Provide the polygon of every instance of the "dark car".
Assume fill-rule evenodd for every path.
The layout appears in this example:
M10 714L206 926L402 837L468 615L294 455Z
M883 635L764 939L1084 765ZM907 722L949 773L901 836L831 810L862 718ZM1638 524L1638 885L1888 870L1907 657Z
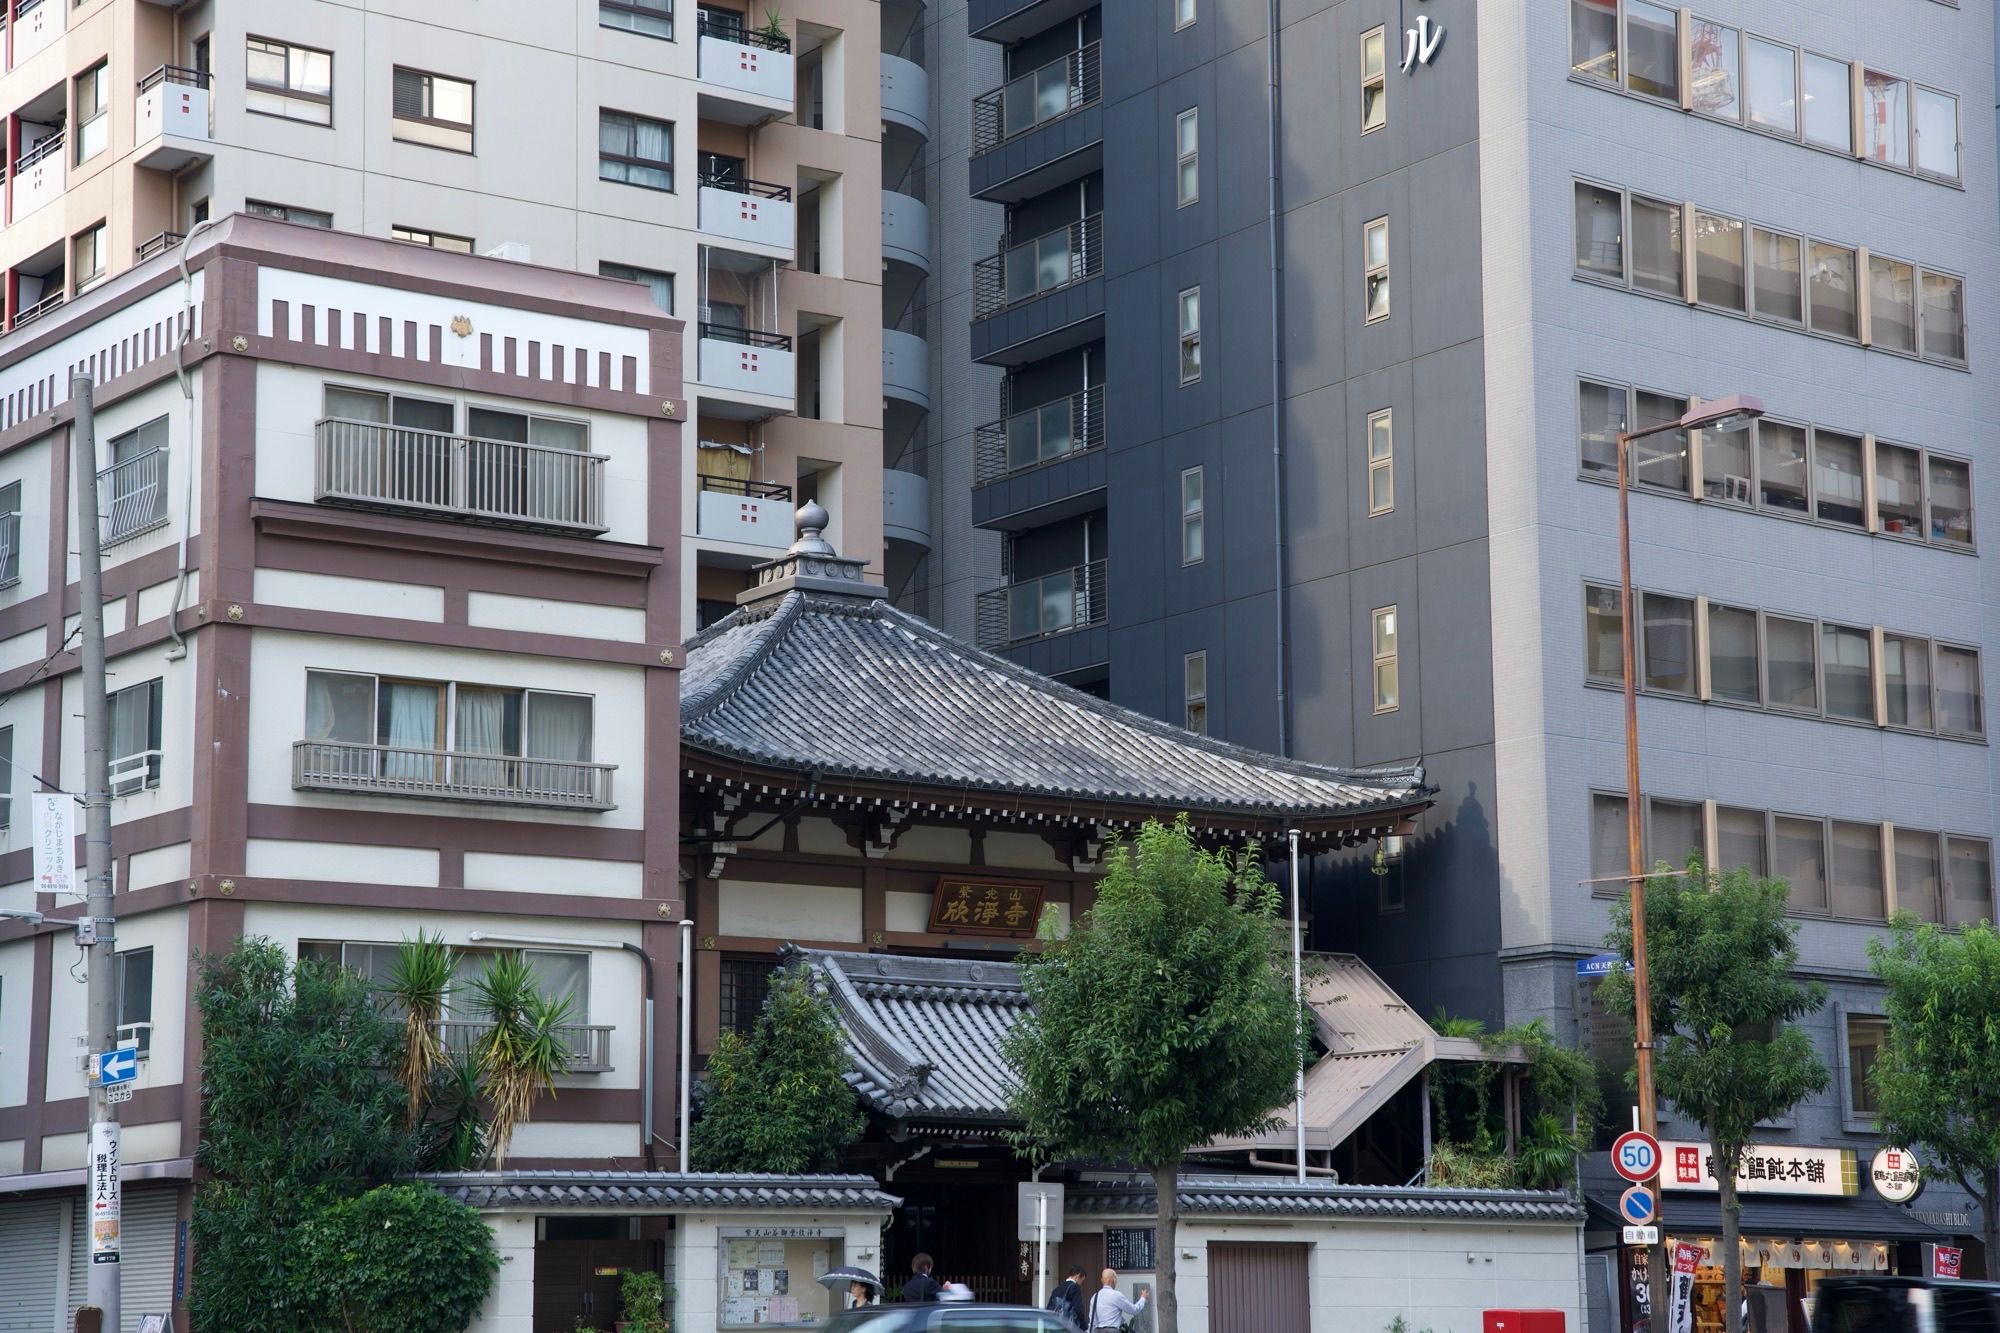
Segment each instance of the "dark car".
M1047 1310L1024 1306L966 1303L890 1304L837 1312L825 1326L825 1333L1076 1333L1075 1326L1061 1316Z
M2000 1284L1906 1277L1829 1278L1818 1283L1813 1302L1812 1333L2000 1333Z

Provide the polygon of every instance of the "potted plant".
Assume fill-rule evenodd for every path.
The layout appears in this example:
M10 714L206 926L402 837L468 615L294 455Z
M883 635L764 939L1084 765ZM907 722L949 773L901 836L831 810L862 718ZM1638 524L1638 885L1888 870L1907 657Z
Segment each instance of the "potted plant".
M670 1325L664 1314L667 1290L659 1274L649 1271L628 1269L621 1273L621 1316L614 1326L621 1333L668 1333Z
M776 8L767 9L766 20L759 31L771 44L776 49L783 49L788 42L788 35L783 25L780 13Z

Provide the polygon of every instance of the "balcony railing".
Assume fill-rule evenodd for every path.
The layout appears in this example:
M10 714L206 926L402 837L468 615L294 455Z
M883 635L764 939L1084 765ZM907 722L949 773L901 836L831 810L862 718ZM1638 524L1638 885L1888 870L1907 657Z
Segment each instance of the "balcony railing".
M775 500L789 502L792 497L792 488L788 485L722 476L702 474L698 478L700 490L762 500Z
M135 252L135 262L142 262L163 253L185 240L185 234L173 231L162 231L139 245Z
M1083 281L1101 273L1101 214L1094 214L1059 229L1006 248L1001 254L983 257L975 262L975 318L985 318L1016 304Z
M20 582L17 557L20 550L20 536L21 514L17 511L0 514L0 588L11 587Z
M610 1059L610 1040L613 1027L606 1025L565 1025L554 1029L569 1055L568 1073L605 1073L613 1069ZM493 1023L476 1020L440 1020L435 1026L441 1045L447 1054L454 1057L472 1054L480 1038L492 1029Z
M98 474L99 502L105 513L101 542L105 546L125 541L165 525L168 520L168 454L165 448L156 448L116 464Z
M786 351L791 351L793 339L788 335L702 321L699 325L699 338L704 339Z
M163 64L139 80L136 90L142 94L164 83L207 90L211 83L212 74L194 68Z
M1007 141L1076 112L1101 100L1100 47L1095 41L974 98L972 109L972 153L984 153Z
M60 152L66 139L65 131L59 129L18 156L15 161L15 170L17 174L21 171L38 163Z
M975 610L979 647L986 649L1003 648L1103 623L1106 615L1105 562L1101 560L979 593Z
M66 293L59 289L37 301L18 310L14 317L12 327L17 328L29 323L49 313L63 305L66 299Z
M759 29L746 27L739 22L717 21L704 13L698 20L697 33L699 37L709 37L746 46L751 46L782 53L789 53L792 47L790 38L786 35L769 33Z
M295 741L292 773L294 789L409 796L479 803L593 810L611 810L613 765L326 740Z
M737 176L732 173L716 173L702 172L699 177L699 187L720 190L788 203L792 197L792 190L787 186L754 180Z
M1065 398L1031 408L978 428L975 433L975 484L984 484L1104 445L1103 385L1095 385Z
M348 419L328 418L317 422L316 499L322 502L406 509L489 523L595 534L605 532L603 488L604 456L560 448L460 436Z

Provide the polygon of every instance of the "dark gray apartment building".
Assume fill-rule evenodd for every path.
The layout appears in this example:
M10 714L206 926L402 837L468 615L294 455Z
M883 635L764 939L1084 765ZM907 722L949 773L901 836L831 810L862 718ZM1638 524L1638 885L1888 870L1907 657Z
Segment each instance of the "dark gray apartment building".
M1359 951L1413 1004L1504 1023L1540 1017L1618 1066L1630 1053L1594 1004L1591 977L1625 858L1614 436L1732 392L1761 397L1768 415L1748 433L1664 437L1638 449L1632 507L1648 857L1677 863L1690 849L1792 881L1804 970L1828 982L1835 999L1811 1024L1835 1086L1771 1132L1773 1142L1865 1160L1877 1147L1865 1074L1883 1029L1864 951L1894 910L1950 924L1992 916L1996 789L1982 651L2000 632L2000 584L1982 570L2000 410L1994 9L1946 0L1321 0L973 1L927 13L941 128L929 177L941 255L929 307L935 407L926 434L938 542L902 596L939 623L1080 688L1230 740L1337 764L1425 762L1439 803L1394 865L1314 867L1314 945ZM1826 1235L1908 1256L1914 1231L1829 1214ZM1964 1205L1937 1186L1905 1219L1961 1233Z

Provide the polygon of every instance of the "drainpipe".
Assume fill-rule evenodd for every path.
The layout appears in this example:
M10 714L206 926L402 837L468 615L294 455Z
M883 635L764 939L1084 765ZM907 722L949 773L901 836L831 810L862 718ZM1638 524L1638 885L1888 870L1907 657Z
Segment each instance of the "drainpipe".
M681 942L681 970L679 990L679 1098L678 1166L681 1174L689 1172L691 1057L691 1022L693 935L693 920L684 917L679 923Z
M621 941L620 948L633 954L640 960L643 980L641 1126L643 1155L649 1170L657 1169L654 1145L654 1009L655 1003L652 957L641 946Z
M1271 445L1273 468L1276 683L1276 752L1281 756L1290 756L1287 636L1288 598L1284 498L1283 373L1279 144L1279 57L1280 25L1278 0L1267 0L1267 212L1270 241L1269 266L1269 310L1271 347Z
M195 490L195 478L200 460L199 442L194 438L194 401L191 382L185 363L186 352L193 330L192 275L187 263L193 239L214 224L214 219L208 217L192 226L180 245L179 267L183 290L182 330L175 350L176 361L175 372L184 400L185 437L188 441L188 464L184 469L184 512L179 539L178 573L167 625L174 646L167 651L168 660L184 660L187 650L176 623L189 577L188 554Z

